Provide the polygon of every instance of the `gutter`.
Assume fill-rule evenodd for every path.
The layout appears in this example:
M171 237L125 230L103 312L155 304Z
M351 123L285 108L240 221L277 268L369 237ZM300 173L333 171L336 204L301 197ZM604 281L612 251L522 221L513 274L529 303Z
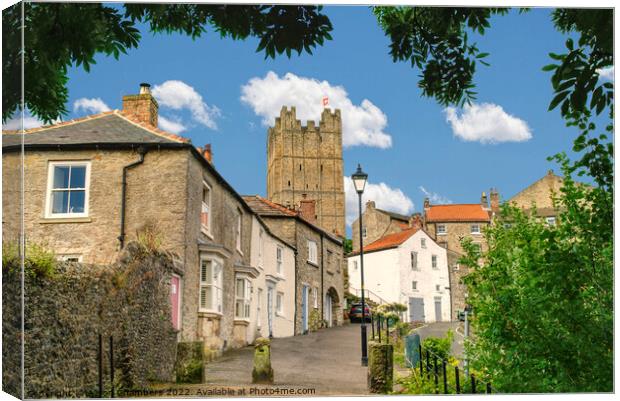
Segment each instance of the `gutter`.
M143 163L144 161L144 157L147 151L144 147L138 148L139 158L138 160L134 162L123 167L122 179L121 200L121 208L120 235L118 236L119 244L121 251L124 247L126 234L125 231L126 204L127 171Z

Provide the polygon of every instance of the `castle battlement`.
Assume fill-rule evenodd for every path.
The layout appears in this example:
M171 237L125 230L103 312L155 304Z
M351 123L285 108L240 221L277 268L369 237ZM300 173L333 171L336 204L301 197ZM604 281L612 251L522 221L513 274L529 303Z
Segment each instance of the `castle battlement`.
M280 112L280 116L275 118L275 122L274 126L270 128L269 132L271 132L271 128L293 128L302 131L331 130L337 130L341 131L341 113L340 109L336 109L332 112L330 108L325 108L322 112L317 126L316 120L307 120L306 125L302 125L302 121L296 118L296 106L291 106L289 111L288 106L283 106Z
M305 125L297 118L295 106L289 107L283 106L273 126L268 128L267 149L267 197L274 202L295 207L304 199L315 200L316 204L317 223L328 231L344 235L345 224L342 151L342 130L341 113L339 109L331 110L326 108L321 112L320 121L308 120Z

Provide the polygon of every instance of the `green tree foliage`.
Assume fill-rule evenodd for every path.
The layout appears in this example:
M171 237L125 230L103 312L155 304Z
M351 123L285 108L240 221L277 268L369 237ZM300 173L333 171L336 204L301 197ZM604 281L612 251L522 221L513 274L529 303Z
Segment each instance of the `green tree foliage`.
M343 251L345 255L346 255L352 252L352 239L345 238L343 241Z
M510 229L496 223L485 233L490 249L482 256L469 240L463 244L468 254L462 261L465 265L478 266L466 279L470 301L474 311L472 325L475 336L468 346L473 368L488 377L501 392L560 392L611 391L613 372L613 141L613 83L600 81L600 70L613 65L613 11L609 9L557 9L552 12L552 20L558 30L568 35L565 54L549 54L554 63L542 68L553 73L551 83L555 93L548 110L559 109L568 126L577 128L579 133L573 143L573 149L578 155L576 161L570 161L564 153L549 158L560 163L565 176L564 187L556 203L559 213L556 226L550 227L506 204L502 210L502 218L511 222ZM506 9L443 9L420 7L379 7L374 9L378 20L391 41L391 55L395 61L408 61L422 72L419 84L425 96L433 97L441 104L462 104L475 98L473 79L476 64L487 56L467 41L467 31L484 32L492 15L505 13ZM591 187L574 183L572 176L590 176L596 185ZM604 120L604 132L596 127Z
M424 96L433 97L442 105L461 104L475 99L474 83L473 79L477 62L488 65L484 60L489 54L480 51L475 43L469 43L468 31L483 34L490 25L489 19L494 15L508 13L508 8L452 8L430 7L392 7L380 6L372 9L380 25L391 40L390 51L393 61L409 61L412 67L420 69L422 74L418 84Z
M120 54L138 46L141 36L137 24L146 23L154 33L180 33L188 35L195 39L202 37L209 26L222 37L240 40L250 37L261 38L256 52L264 52L266 58L285 53L289 58L293 51L312 53L312 49L331 39L332 24L319 6L266 5L164 4L126 4L113 7L100 4L58 3L29 3L25 3L25 47L24 51L25 71L25 105L33 114L46 122L50 122L66 114L68 69L73 66L81 67L89 71L99 53L119 58ZM3 111L2 117L5 122L19 109L21 96L21 3L3 11Z
M563 155L557 158L562 163L565 176L562 192L556 202L559 213L556 226L548 226L537 218L509 205L502 205L502 219L510 221L511 225L495 224L485 233L490 248L483 258L483 263L465 278L468 287L469 301L473 308L472 326L476 338L466 346L473 367L482 373L500 392L568 392L613 391L613 224L612 193L601 187L591 187L575 183L570 176L570 161ZM478 257L470 240L463 244L469 255L462 261L472 266L477 266Z

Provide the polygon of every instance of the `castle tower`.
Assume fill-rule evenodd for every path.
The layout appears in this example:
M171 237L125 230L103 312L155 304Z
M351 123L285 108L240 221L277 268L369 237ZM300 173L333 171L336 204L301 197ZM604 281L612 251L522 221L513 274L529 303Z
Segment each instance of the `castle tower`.
M314 121L308 121L306 126L302 126L300 121L296 119L295 106L289 110L284 105L273 127L268 128L267 149L267 198L285 206L298 208L302 200L315 200L316 220L318 225L329 232L345 236L345 203L343 181L342 137L342 127L340 111L336 109L333 114L328 108L323 110L319 126L316 126Z

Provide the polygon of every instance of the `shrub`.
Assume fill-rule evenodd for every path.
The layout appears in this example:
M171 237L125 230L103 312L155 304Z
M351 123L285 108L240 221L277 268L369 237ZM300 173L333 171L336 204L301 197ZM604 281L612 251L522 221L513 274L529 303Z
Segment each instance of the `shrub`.
M445 337L427 337L422 343L423 350L427 350L434 354L438 357L447 360L450 358L451 351L450 353L454 333L449 329Z

